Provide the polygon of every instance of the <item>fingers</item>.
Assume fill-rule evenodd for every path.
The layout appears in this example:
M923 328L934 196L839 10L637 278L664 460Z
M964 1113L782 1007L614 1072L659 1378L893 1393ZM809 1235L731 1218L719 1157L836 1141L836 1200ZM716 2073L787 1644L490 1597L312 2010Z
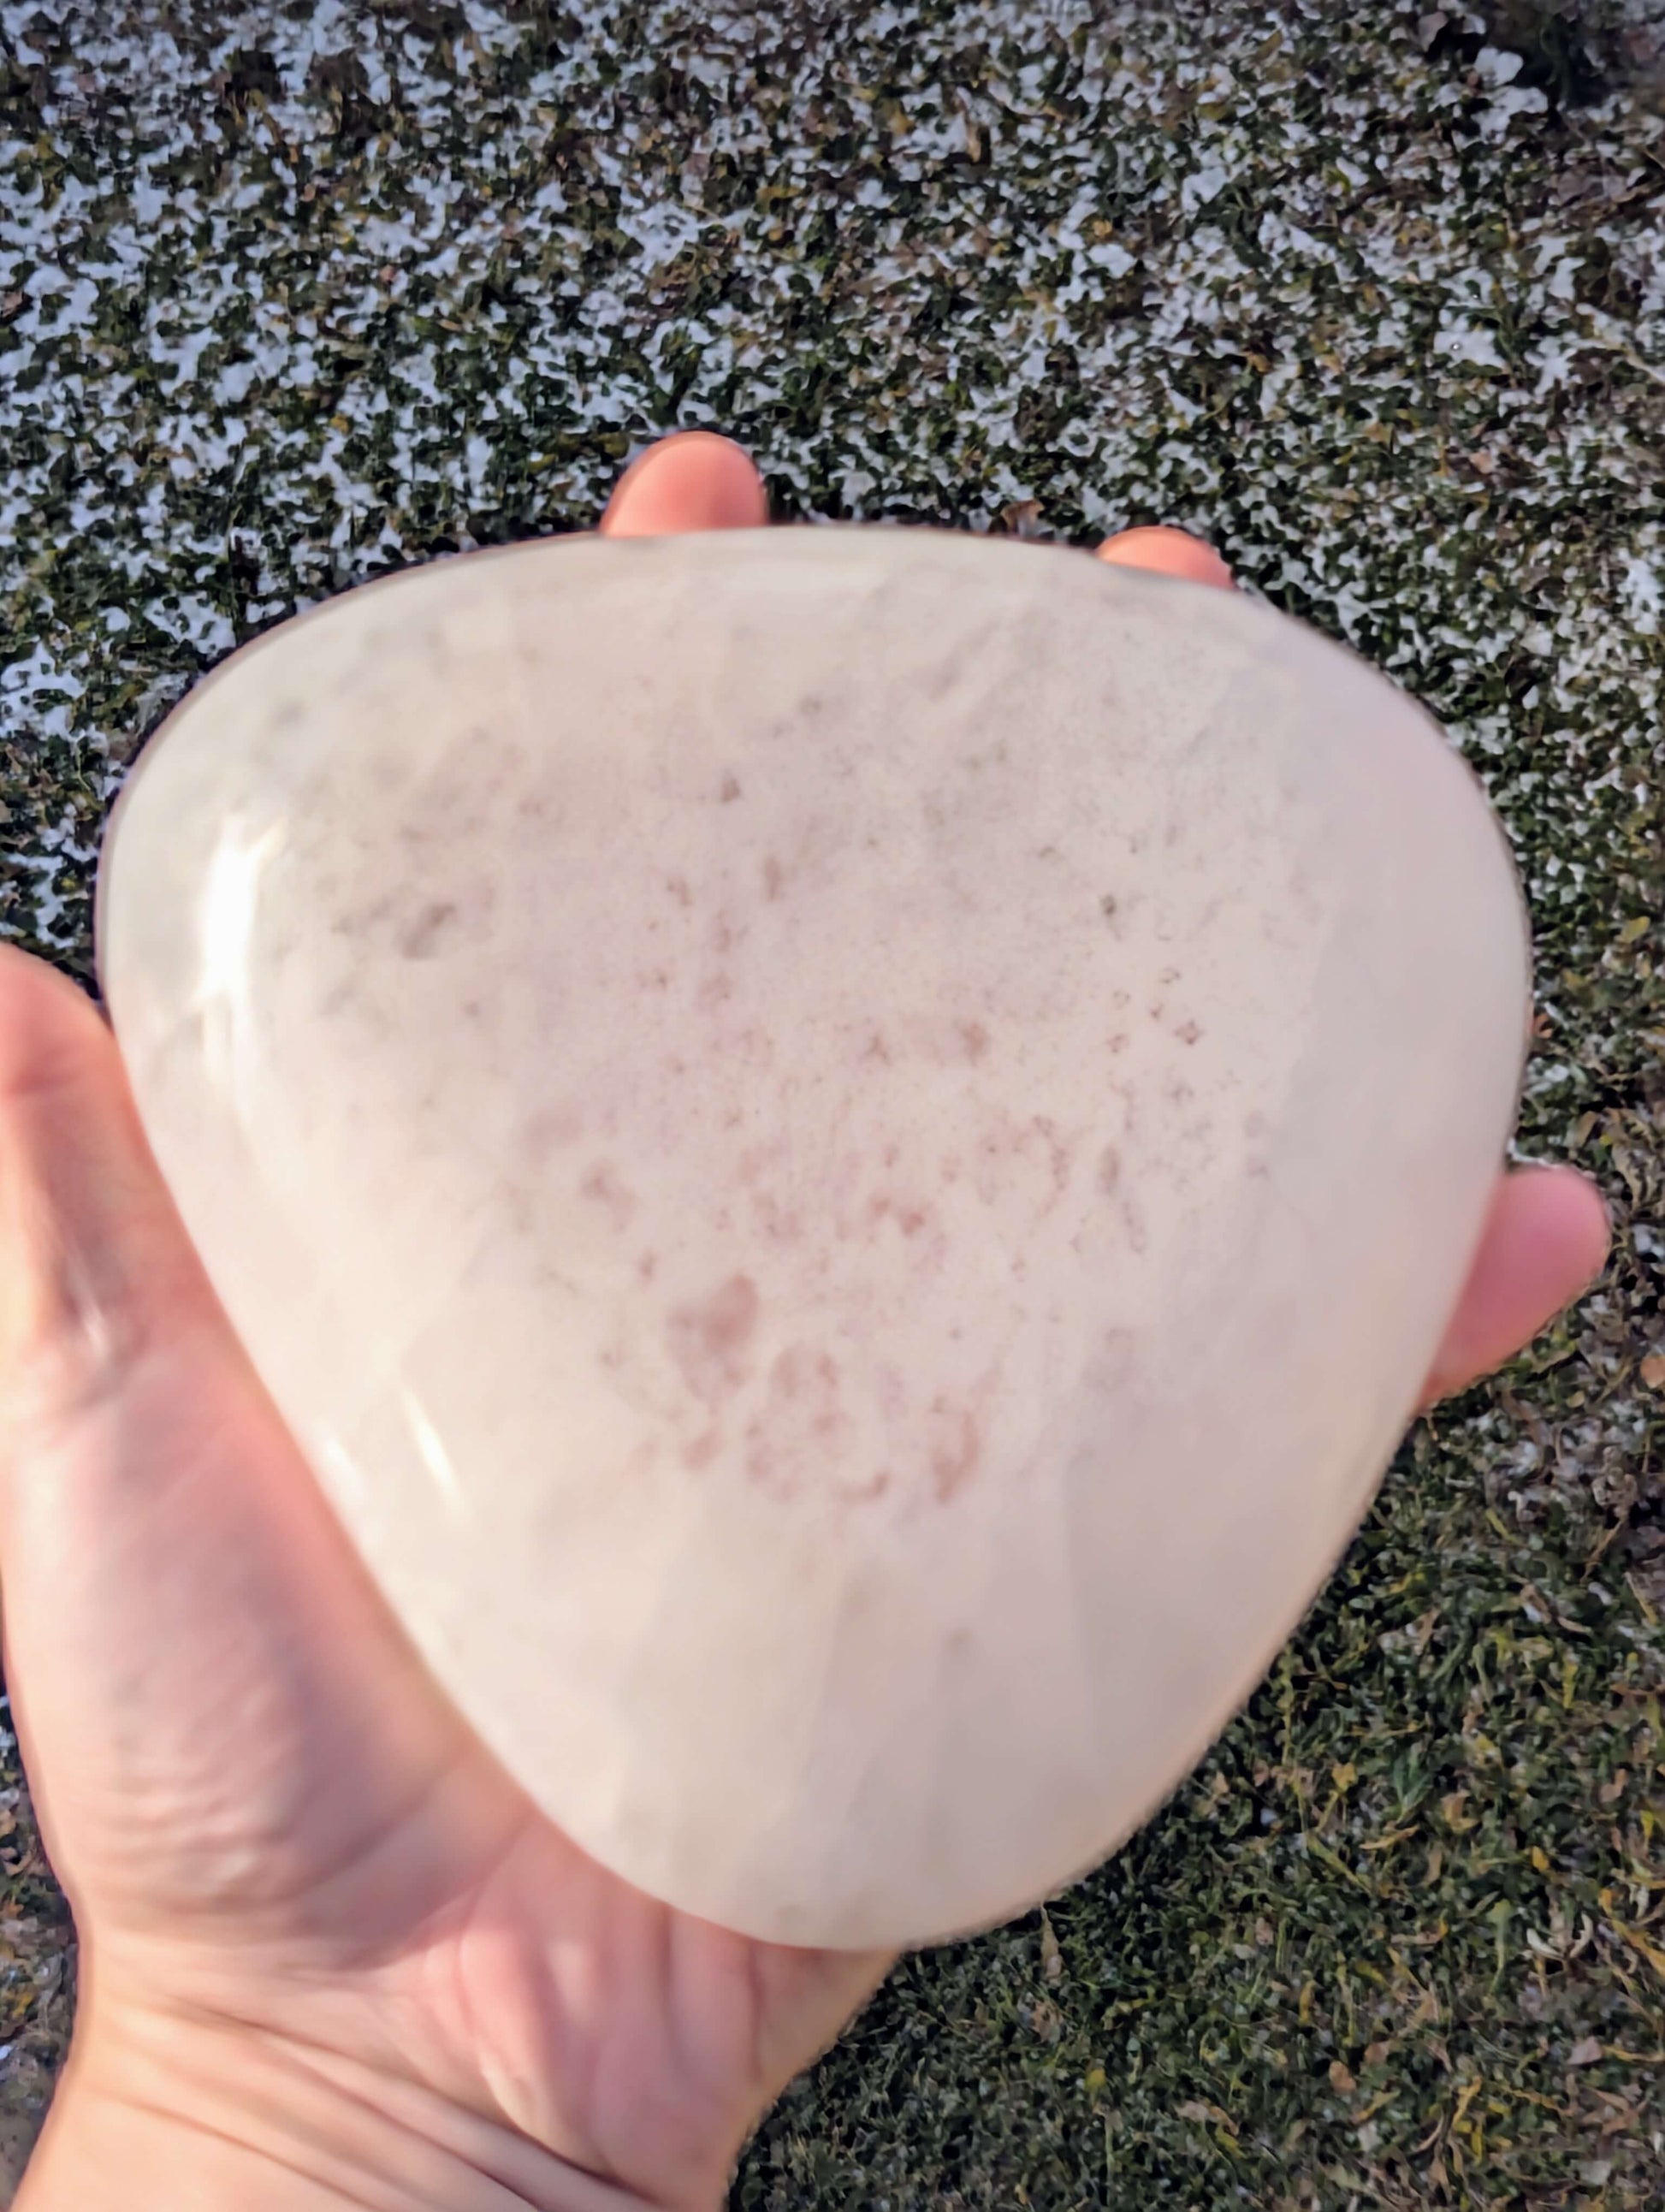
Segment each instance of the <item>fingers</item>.
M1105 541L1097 550L1097 557L1113 564L1143 569L1197 583L1226 588L1233 587L1234 579L1228 565L1213 548L1181 531L1170 527L1148 526L1122 532Z
M659 441L630 466L615 489L600 526L607 537L647 537L764 526L769 519L766 490L755 465L738 445L713 433L696 431L678 434Z
M1605 1265L1611 1239L1609 1218L1601 1194L1587 1178L1568 1167L1531 1167L1507 1175L1499 1183L1475 1262L1428 1382L1424 1404L1453 1395L1512 1358L1555 1316L1590 1286Z
M631 464L613 494L599 528L608 537L656 536L764 526L769 519L767 494L755 464L738 445L712 432L679 432L657 442ZM1213 548L1176 528L1150 526L1120 532L1098 548L1099 559L1228 589L1234 584L1231 569Z
M0 945L0 1410L66 1406L106 1391L160 1331L194 1328L218 1309L143 1135L113 1036L81 989L40 961Z
M84 994L45 963L0 945L0 1559L6 1575L5 1661L49 1844L64 1880L145 1906L167 1888L203 1905L283 1884L317 1824L374 1820L381 1807L373 1778L462 1740L349 1547L217 1300L145 1139L113 1036ZM351 1773L350 1803L320 1806L319 1777ZM243 1850L235 1839L259 1827L261 1850Z

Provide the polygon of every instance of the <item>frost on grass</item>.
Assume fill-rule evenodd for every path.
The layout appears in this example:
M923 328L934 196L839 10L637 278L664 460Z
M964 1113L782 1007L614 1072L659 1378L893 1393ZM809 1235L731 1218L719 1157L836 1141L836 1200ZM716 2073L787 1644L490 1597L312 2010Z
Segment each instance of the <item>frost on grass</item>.
M1540 1013L1522 1143L1593 1168L1615 1206L1619 1255L1603 1291L1504 1380L1419 1428L1335 1588L1197 1784L1114 1866L1035 1925L911 1966L763 2130L738 2185L746 2205L1053 2203L1647 2203L1661 2151L1657 1791L1665 1176L1659 788L1665 420L1665 126L1646 98L1652 3L1346 9L1319 0L1163 10L1127 0L937 0L693 7L685 0L378 0L378 5L0 4L0 931L89 977L88 903L100 817L142 733L229 646L354 580L471 544L592 523L622 461L659 429L709 423L754 447L784 514L930 520L1084 541L1124 523L1170 520L1214 537L1249 585L1358 646L1427 700L1485 778L1522 858L1538 927ZM53 1909L20 1798L8 1853L11 2092L27 2100L60 2040Z

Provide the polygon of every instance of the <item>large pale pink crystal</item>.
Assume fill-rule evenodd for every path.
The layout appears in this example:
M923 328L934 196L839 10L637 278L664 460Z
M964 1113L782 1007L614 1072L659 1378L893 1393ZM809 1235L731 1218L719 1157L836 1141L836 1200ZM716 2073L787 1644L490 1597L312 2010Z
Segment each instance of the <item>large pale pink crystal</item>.
M443 563L354 592L242 651L174 714L124 796L100 885L102 981L146 1128L228 1310L351 1537L436 1676L532 1796L600 1862L660 1898L761 1937L848 1946L926 1941L1011 1915L1105 1856L1187 1770L1256 1680L1353 1530L1407 1419L1471 1256L1516 1100L1529 961L1515 874L1479 787L1419 708L1351 654L1250 599L1108 568L1077 553L919 531L815 528L625 544L568 539Z

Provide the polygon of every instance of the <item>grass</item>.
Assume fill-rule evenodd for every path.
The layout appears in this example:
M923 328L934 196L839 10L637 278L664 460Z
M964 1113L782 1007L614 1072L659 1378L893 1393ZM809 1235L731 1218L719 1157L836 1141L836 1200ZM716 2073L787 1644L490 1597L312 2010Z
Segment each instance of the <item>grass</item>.
M1521 1141L1596 1173L1615 1211L1617 1256L1601 1291L1511 1372L1417 1428L1347 1562L1249 1710L1167 1810L1102 1873L1011 1929L911 1961L761 2130L736 2184L736 2205L773 2208L1543 2207L1653 2204L1665 2148L1660 1613L1665 1610L1665 1056L1659 760L1665 328L1659 276L1665 133L1618 12L1506 2L1487 10L985 0L692 7L680 0L378 0L356 9L191 1L41 10L0 4L0 930L89 979L89 899L101 816L141 737L193 677L240 639L367 574L470 544L590 524L623 459L659 429L714 422L752 444L783 514L927 519L1085 541L1122 523L1173 520L1215 537L1249 586L1363 649L1428 701L1484 775L1519 854L1537 928L1540 1016ZM0 1808L0 1990L12 2111L37 2111L69 2016L66 1934L9 1750Z

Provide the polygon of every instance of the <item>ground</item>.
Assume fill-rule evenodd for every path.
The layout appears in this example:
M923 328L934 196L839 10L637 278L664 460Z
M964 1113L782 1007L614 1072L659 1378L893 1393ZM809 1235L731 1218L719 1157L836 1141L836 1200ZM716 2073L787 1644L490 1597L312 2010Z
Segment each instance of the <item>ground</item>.
M90 899L102 815L137 746L168 704L236 641L366 574L477 544L590 525L622 461L656 431L710 423L753 447L783 516L920 519L1084 542L1122 524L1167 520L1213 537L1251 588L1356 645L1430 703L1486 780L1521 860L1537 929L1540 1009L1520 1147L1595 1172L1615 1212L1616 1259L1599 1292L1509 1374L1418 1425L1345 1565L1247 1713L1171 1806L1100 1875L1005 1932L913 1960L763 2127L736 2185L738 2206L788 2208L1632 2207L1656 2203L1665 2134L1665 1813L1660 1789L1665 1395L1665 996L1661 982L1662 460L1665 442L1665 161L1660 6L1500 0L1487 10L1334 0L307 0L0 1L0 931L91 981ZM19 2142L38 2117L70 2015L68 1935L8 1741L0 1812L0 2100Z

